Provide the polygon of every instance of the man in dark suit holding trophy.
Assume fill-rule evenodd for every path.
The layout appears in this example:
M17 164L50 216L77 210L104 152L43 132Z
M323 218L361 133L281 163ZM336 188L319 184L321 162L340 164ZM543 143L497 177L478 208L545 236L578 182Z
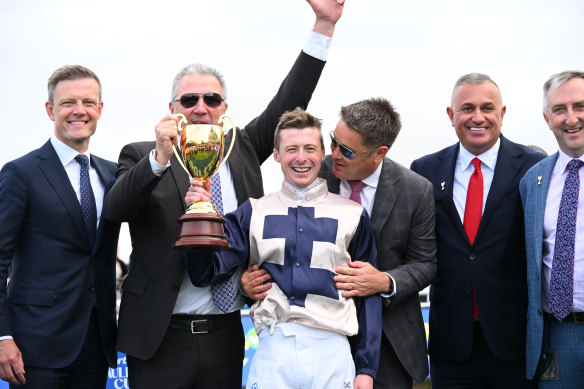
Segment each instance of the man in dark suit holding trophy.
M118 349L127 355L130 385L141 388L186 387L240 388L244 350L244 338L239 311L245 301L239 293L238 282L240 272L236 272L229 287L233 298L228 307L214 303L214 287L195 288L188 279L179 252L171 248L179 230L176 219L183 214L186 206L182 198L189 186L189 177L173 154L172 146L177 144L177 113L183 114L190 124L216 124L227 108L223 77L216 70L204 65L189 65L174 78L169 113L156 125L156 141L135 143L125 146L120 153L118 179L106 201L105 210L108 219L129 222L133 249L130 259L130 271L124 283L119 320ZM264 194L260 166L271 154L273 149L273 133L281 114L298 106L306 109L325 63L326 52L336 24L342 13L344 0L308 0L316 16L316 21L308 43L274 97L265 110L242 129L236 129L237 135L230 157L213 179L216 193L221 200L224 212L230 212L250 197L260 197ZM233 135L230 131L225 142L229 145Z

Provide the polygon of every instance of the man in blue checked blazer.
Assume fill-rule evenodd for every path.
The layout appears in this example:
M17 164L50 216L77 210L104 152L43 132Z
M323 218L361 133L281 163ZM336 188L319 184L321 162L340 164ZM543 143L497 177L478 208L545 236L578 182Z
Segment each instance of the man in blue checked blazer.
M532 167L520 182L520 191L525 213L528 295L529 295L526 351L527 377L540 379L540 388L580 388L584 383L584 354L578 352L584 345L584 192L582 185L584 170L580 168L584 160L584 72L566 71L553 75L544 85L544 118L557 140L559 151ZM575 217L567 234L564 217L571 214ZM563 294L558 292L557 285L563 284L563 277L567 277ZM560 268L566 259L570 265L563 273ZM565 308L561 298L557 294L565 296ZM579 182L576 188L571 177ZM570 198L574 204L569 208ZM570 166L574 166L573 174Z

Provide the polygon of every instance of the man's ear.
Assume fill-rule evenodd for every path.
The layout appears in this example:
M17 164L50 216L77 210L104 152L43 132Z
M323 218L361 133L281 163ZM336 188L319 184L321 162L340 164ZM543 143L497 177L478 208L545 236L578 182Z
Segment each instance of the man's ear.
M273 156L276 162L280 163L280 159L278 151L275 147L273 150Z

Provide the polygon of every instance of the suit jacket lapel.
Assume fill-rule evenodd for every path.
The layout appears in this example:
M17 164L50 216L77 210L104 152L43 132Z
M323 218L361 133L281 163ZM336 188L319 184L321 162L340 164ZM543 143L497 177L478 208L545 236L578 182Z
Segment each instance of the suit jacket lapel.
M49 141L39 149L37 156L39 171L43 174L51 187L60 199L64 207L71 218L76 231L83 231L80 234L85 242L89 245L89 239L85 231L85 227L80 205L70 180L56 152Z
M507 139L500 135L501 142L495 170L493 178L479 227L477 232L476 241L480 241L481 235L486 225L488 225L490 219L496 211L503 197L507 192L512 184L518 185L519 180L515 180L518 173L519 174L523 161L519 158L520 151L514 149Z
M401 177L397 175L398 171L397 169L392 169L393 162L388 158L384 158L373 205L372 212L370 216L372 225L376 236L379 240L380 233L390 214L395 204L400 192L400 188L397 185Z
M460 235L464 239L470 244L466 233L464 230L463 223L454 202L453 197L454 177L459 147L459 143L448 148L438 156L440 160L438 164L438 173L436 177L436 182L434 182L434 194L436 203L441 205Z
M184 197L190 185L190 176L183 167L183 162L178 160L174 154L173 154L170 160L170 171L172 174L172 180L174 181L176 189L175 195L178 195L183 204L186 210L186 204L184 201ZM180 150L179 153L180 156Z
M551 179L551 175L559 154L560 153L555 153L551 158L544 160L541 164L537 165L536 171L534 177L537 180L538 175L542 177L540 186L536 181L528 183L529 185L533 185L535 193L534 196L535 201L533 205L528 205L534 209L537 220L534 224L534 229L529 232L534 234L535 247L539 248L543 247L543 228L545 211L545 207ZM541 274L542 260L542 250L536 250L537 256L536 264L538 268L538 274Z
M248 199L248 193L242 188L247 188L246 181L246 172L242 170L243 168L243 163L238 162L242 160L240 154L240 141L235 141L235 143L228 159L230 161L229 166L237 200L238 205L240 205ZM224 159L232 140L233 134L233 130L231 130L225 138L225 149L223 155ZM239 130L235 130L238 131L237 136L242 136L242 132Z
M92 154L91 157L91 166L95 169L102 184L104 188L104 201L105 197L115 182L115 169L109 168L105 162ZM100 222L97 229L96 238L93 249L94 253L100 245L100 244L105 226L105 220L103 216L103 208L102 213L100 217Z

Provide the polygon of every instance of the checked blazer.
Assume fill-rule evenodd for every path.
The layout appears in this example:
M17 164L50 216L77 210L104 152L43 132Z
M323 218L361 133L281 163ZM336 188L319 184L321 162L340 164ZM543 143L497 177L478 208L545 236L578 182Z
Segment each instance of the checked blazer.
M434 203L431 184L422 177L388 158L384 158L372 210L371 221L376 239L378 252L379 270L387 272L395 279L397 287L397 295L385 300L382 312L382 322L383 334L392 346L403 367L414 380L421 382L425 380L428 374L428 366L425 330L418 293L431 283L436 274L436 248ZM329 191L339 194L340 180L332 174L333 161L330 154L321 165L320 176L327 180ZM379 369L383 368L382 362Z

